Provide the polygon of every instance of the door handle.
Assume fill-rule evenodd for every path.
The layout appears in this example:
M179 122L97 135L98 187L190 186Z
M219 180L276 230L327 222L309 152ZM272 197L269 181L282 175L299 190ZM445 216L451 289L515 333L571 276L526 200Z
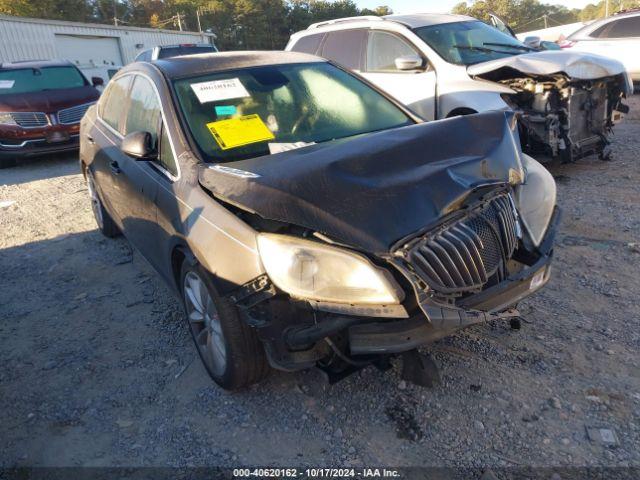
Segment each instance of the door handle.
M112 172L113 173L117 175L121 173L122 171L119 167L119 165L117 161L112 161L110 164L110 168Z
M87 134L85 134L85 136L87 140L90 144L95 144L95 141L91 135Z

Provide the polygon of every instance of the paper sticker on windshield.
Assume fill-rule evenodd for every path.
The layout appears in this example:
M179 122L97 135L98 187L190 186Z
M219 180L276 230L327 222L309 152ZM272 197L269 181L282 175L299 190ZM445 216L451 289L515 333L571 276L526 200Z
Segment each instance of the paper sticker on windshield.
M239 117L212 122L206 125L222 150L225 150L263 141L271 140L275 138L274 134L270 131L260 117L256 114L252 114Z
M0 80L0 89L9 89L13 88L14 84L15 84L15 80Z
M233 78L229 79L204 82L192 84L190 85L197 97L200 103L204 103L230 99L241 98L250 96L244 86L238 78Z
M218 106L215 106L215 111L216 115L220 116L225 115L233 115L237 112L236 106L232 105L222 105Z

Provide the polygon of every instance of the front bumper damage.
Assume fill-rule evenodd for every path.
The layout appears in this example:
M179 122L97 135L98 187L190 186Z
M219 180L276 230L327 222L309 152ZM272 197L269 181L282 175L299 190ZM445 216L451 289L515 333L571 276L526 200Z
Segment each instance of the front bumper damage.
M410 351L440 339L472 325L520 316L515 307L519 301L535 292L546 284L549 278L555 236L560 218L560 213L557 206L544 238L538 247L529 252L525 267L496 284L448 305L422 298L405 318L383 318L376 316L351 315L327 312L312 308L305 302L282 298L265 275L238 290L230 297L240 308L246 322L257 329L259 337L264 344L269 360L273 367L283 370L292 371L312 367L335 353L336 345L353 359L370 359L382 355L397 354Z

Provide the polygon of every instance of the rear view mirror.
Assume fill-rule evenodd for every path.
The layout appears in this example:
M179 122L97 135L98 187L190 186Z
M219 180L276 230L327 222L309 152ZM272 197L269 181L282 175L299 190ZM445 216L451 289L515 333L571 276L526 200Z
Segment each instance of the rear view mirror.
M416 55L405 55L395 59L395 65L398 70L404 71L408 71L422 69L423 65L423 60L420 56Z
M138 160L154 160L157 156L157 151L155 147L152 135L148 132L143 132L139 131L137 132L133 132L124 137L122 142L121 149L125 154Z
M95 77L91 77L91 81L93 86L95 87L104 85L104 81L101 77L97 77L93 76Z

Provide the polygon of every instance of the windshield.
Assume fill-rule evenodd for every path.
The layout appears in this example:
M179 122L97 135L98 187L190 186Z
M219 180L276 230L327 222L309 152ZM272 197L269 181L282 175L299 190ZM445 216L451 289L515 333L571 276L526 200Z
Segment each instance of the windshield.
M428 26L415 29L415 33L443 58L448 62L460 65L469 65L534 51L516 39L480 21L465 21Z
M190 131L208 162L226 162L256 157L317 143L415 123L403 111L376 91L351 75L328 63L308 63L248 68L179 80L174 83L179 103Z
M183 46L167 47L161 47L157 57L160 59L170 58L173 57L187 55L209 53L217 52L216 48L212 46L198 46L194 45L190 46Z
M38 92L48 90L55 90L82 87L87 85L85 78L76 68L70 66L68 67L53 67L0 70L0 95L9 94Z

